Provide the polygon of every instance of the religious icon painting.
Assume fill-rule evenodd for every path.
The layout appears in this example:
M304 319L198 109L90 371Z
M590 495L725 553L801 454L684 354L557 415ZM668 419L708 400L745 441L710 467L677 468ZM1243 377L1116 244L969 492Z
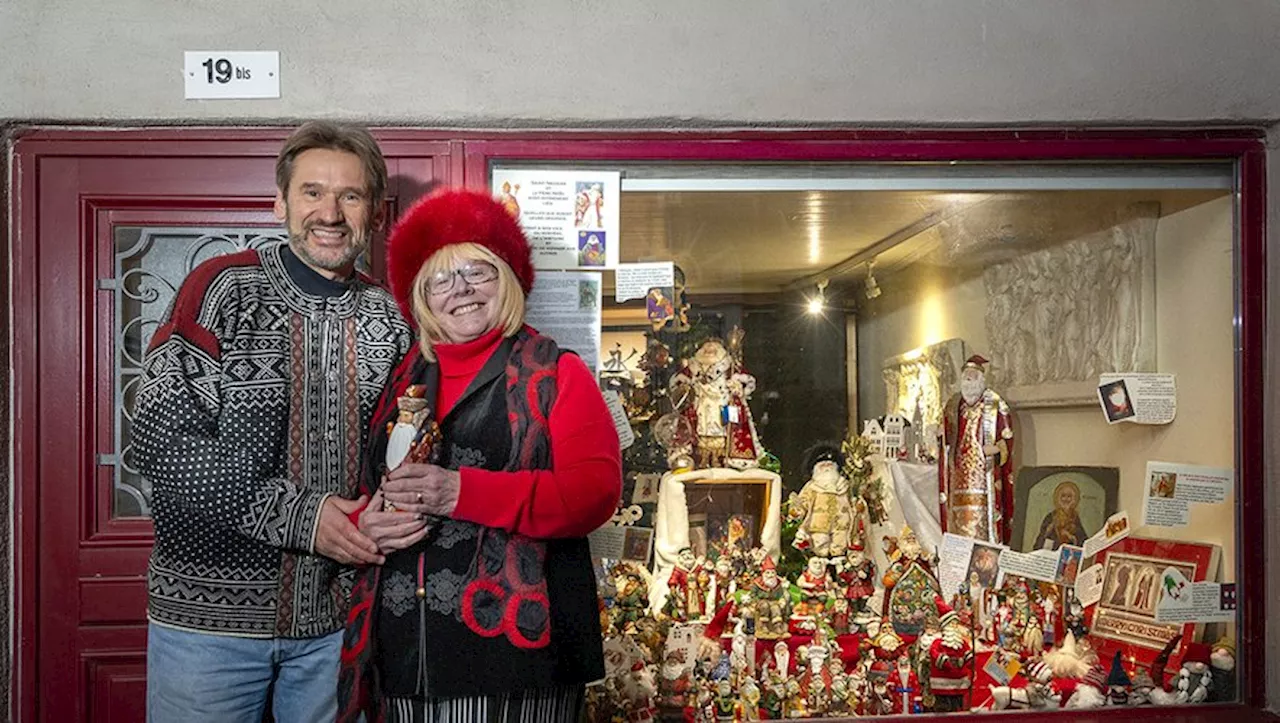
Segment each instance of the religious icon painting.
M1082 546L1085 539L1097 533L1109 517L1117 511L1119 496L1119 469L1111 467L1024 467L1019 470L1015 485L1014 517L1010 547L1023 552L1044 549L1058 550L1062 545Z

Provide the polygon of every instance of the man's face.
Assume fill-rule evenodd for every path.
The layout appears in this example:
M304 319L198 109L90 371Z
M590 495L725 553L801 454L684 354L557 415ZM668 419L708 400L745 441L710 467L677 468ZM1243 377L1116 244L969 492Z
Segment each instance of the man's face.
M972 403L978 399L985 390L985 380L983 371L973 368L967 368L962 373L960 384L961 393L966 402Z
M765 570L763 573L763 582L768 587L773 587L777 582L777 573L773 570Z
M681 566L687 570L693 568L696 561L693 553L689 550L684 550L679 555L678 560Z
M345 278L352 273L355 261L368 246L373 232L381 221L379 212L375 212L368 190L369 184L360 160L355 154L316 147L303 152L295 158L287 192L277 192L274 208L276 217L285 222L291 248L310 267L331 278Z

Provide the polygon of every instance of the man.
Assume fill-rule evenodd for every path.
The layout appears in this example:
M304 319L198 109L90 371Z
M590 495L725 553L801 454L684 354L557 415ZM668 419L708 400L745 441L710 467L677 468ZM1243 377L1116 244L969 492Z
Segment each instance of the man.
M211 259L191 271L148 349L134 429L138 467L153 484L156 542L149 565L148 721L260 722L271 689L274 716L281 721L332 720L336 714L336 681L349 581L339 580L339 564L381 564L378 545L356 529L348 517L365 502L336 497L359 471L369 417L391 370L413 341L391 295L355 272L355 263L382 224L387 171L381 152L366 130L326 123L307 123L289 137L277 159L275 213L286 225L288 242ZM425 534L422 520L409 519L395 532L402 536Z
M943 530L992 543L1008 544L1011 527L1008 520L1013 508L1012 460L1013 440L1009 408L1002 398L986 386L985 369L988 359L975 355L967 360L961 372L960 391L948 401L943 414L943 452L940 456L940 489L943 501Z

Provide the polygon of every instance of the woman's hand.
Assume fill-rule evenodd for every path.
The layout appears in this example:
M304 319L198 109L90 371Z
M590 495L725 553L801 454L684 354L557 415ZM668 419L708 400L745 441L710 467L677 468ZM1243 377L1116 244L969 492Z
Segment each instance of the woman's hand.
M385 499L399 510L425 515L452 516L458 501L460 489L460 473L433 465L406 463L388 473L382 482L381 490L385 495Z
M358 518L358 529L377 544L379 551L384 554L397 550L409 548L425 537L430 528L421 514L396 511L388 511L384 509L384 494L381 489L376 492Z

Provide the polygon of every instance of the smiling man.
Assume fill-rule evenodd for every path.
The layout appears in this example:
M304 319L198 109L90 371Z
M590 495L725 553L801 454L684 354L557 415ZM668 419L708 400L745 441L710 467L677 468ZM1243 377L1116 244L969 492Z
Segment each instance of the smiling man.
M375 543L357 530L346 516L364 504L338 495L354 487L369 418L392 366L409 348L413 340L392 296L355 271L356 262L381 226L386 164L373 138L363 129L329 123L307 123L289 137L277 160L275 213L285 224L289 240L209 260L191 271L148 348L134 429L137 466L152 483L156 542L149 569L148 721L261 722L270 689L276 721L332 720L336 713L336 678L350 581L339 575L343 565L383 562Z

